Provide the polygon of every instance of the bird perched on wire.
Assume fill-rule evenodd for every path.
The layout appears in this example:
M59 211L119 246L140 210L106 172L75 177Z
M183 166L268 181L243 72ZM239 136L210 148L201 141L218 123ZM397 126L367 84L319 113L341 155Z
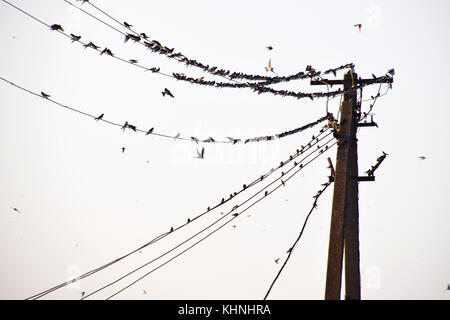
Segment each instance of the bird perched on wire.
M175 140L176 140L180 137L180 133L179 133L172 138Z
M162 93L163 96L167 95L173 98L174 98L173 94L171 93L169 89L165 88L163 92Z
M138 63L138 60L136 59L129 59L128 61L132 64L134 64Z
M360 32L361 32L362 26L362 24L355 24L354 27L357 27L359 31Z
M48 99L48 98L52 96L41 91L41 96L44 98Z
M53 24L50 26L51 30L58 30L62 32L64 32L64 30L61 25L57 24Z
M104 113L102 113L102 114L95 118L94 120L98 121L102 119L104 115Z
M132 25L124 21L123 24L126 28L131 29L129 28L134 27Z
M152 134L154 129L153 127L147 131L146 135Z
M105 47L100 53L100 55L106 54L111 56L115 56L114 55L111 51L111 50Z
M72 42L79 41L81 38L81 36L78 36L74 34L70 34L72 41Z
M99 50L99 46L95 45L93 42L89 42L89 43L83 45L84 49L85 48L89 47L94 49L95 50Z

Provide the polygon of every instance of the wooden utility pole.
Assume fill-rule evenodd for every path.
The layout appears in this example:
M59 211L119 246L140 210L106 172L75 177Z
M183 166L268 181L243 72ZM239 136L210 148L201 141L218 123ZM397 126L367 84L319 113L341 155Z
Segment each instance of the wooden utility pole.
M340 300L341 290L343 259L345 253L345 299L359 300L361 296L360 289L360 265L359 242L359 219L358 196L358 181L374 181L374 177L358 177L358 170L357 141L356 135L360 117L360 105L357 105L357 92L355 90L344 94L340 112L340 121L337 133L338 145L334 183L334 189L331 220L325 298L327 300ZM392 78L374 79L359 79L356 73L349 71L342 80L327 80L311 81L311 85L336 84L343 85L344 92L359 84L366 83L392 82ZM363 126L372 126L367 124Z

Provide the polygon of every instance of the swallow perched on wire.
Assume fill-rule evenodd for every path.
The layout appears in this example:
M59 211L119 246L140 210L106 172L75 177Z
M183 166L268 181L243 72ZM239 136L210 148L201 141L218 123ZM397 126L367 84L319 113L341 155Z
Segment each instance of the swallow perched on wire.
M134 64L138 63L138 60L136 59L129 59L128 61L132 64Z
M152 133L153 133L154 128L153 127L147 131L146 135L148 135Z
M89 42L89 43L83 45L84 49L85 48L89 47L94 49L95 50L99 50L99 46L95 45L93 42Z
M165 88L163 92L162 93L163 96L167 95L173 98L174 98L173 94L171 93L169 89Z
M124 131L128 126L128 122L126 121L125 124L120 128Z
M64 32L64 30L61 25L57 24L53 24L50 26L51 30L58 30L62 32Z
M44 98L48 99L48 98L52 96L41 91L41 96Z
M111 51L111 50L106 47L100 52L100 55L106 54L111 56L115 56L114 55Z
M72 41L72 42L79 41L81 38L81 36L73 35L75 34L70 34Z
M134 27L132 25L124 21L123 24L126 28L131 29L129 28Z
M179 133L172 138L175 140L176 140L180 137L180 133Z
M140 36L144 39L146 40L149 39L149 35L148 37L145 33L140 33Z
M94 120L98 121L102 119L104 115L104 113L102 113L102 114L95 118Z

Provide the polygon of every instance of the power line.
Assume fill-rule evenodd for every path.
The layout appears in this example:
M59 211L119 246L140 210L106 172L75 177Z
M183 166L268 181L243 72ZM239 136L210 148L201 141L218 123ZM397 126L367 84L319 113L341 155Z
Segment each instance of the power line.
M259 83L259 85L267 85L282 82L287 82L293 80L309 79L318 76L333 73L336 77L336 72L344 69L353 68L354 64L348 64L322 71L311 70L307 73L303 72L299 72L293 75L287 76L278 76L274 77L258 75L245 74L241 72L231 71L215 66L206 65L197 61L194 59L190 59L180 52L176 53L173 53L174 50L162 45L158 45L154 47L156 53L163 54L172 59L190 66L198 67L204 71L216 76L220 76L226 79L236 82L235 79L242 79L254 81L264 81L264 83ZM88 4L118 24L134 34L138 41L134 41L141 43L140 40L145 33L140 33L133 30L132 26L126 25L99 7L88 1ZM66 0L62 0L65 2L104 24L116 31L126 36L127 34L119 30L90 13ZM162 48L166 48L170 50L159 50ZM144 40L148 40L148 36L147 39L145 37ZM157 43L160 44L159 40Z
M332 181L333 181L331 176L328 181L323 184L324 186L314 197L313 205L312 206L309 212L306 217L302 227L299 235L292 246L290 248L287 252L288 254L284 262L279 271L272 282L263 300L266 300L272 289L274 285L278 279L291 256L293 251L300 240L310 216L315 208L316 210L317 208L317 203L319 198L326 189L331 185Z
M170 232L165 232L159 235L145 244L120 257L101 266L91 270L76 278L65 282L29 297L26 299L38 299L54 291L92 275L122 260L144 248L149 246L157 242L176 231L186 226L189 222L170 230ZM273 168L267 173L256 179L247 185L245 183L241 190L232 194L233 196L226 200L224 200L212 208L210 207L204 212L190 220L191 223L196 220L229 201L237 195L262 181L267 177L288 163L292 162L298 157L314 147L317 144L331 134L331 132L321 137L325 132L321 131L318 135L311 140L306 146L302 146L301 150L297 149L295 154L291 155L285 162L281 162L279 166ZM301 160L303 161L320 149L316 148ZM297 166L304 167L300 163L294 162L294 167ZM327 145L330 142L328 142L323 145ZM324 150L328 150L327 146Z
M265 193L265 194L239 213L231 218L220 226L187 248L165 262L146 273L142 276L116 292L106 299L110 299L135 284L139 281L168 263L172 261L194 247L225 226L249 209L267 197L272 193L281 187L306 166L323 154L323 152L318 152L320 153L304 165L300 166L297 164L292 167L288 172L299 166L299 168L290 176L286 178L284 174L246 200L244 203L248 201L266 189L266 188L282 178L285 177L284 182L282 179L282 184L277 185L274 189ZM93 292L96 293L114 284L162 257L171 252L180 246L180 244L154 259L142 265L121 277ZM221 220L227 215L234 211L232 210L223 217L192 237L182 243L183 244L196 236ZM325 149L325 151L336 144L336 141L332 145ZM334 139L330 139L325 145L326 145Z
M210 137L205 139L199 139L195 137L186 138L179 136L179 137L155 132L153 127L147 130L140 129L135 126L128 123L128 120L124 123L119 123L107 120L103 114L99 116L90 114L80 110L63 104L49 97L43 96L44 95L32 91L0 76L0 79L19 89L64 108L91 118L98 121L101 121L114 126L119 127L123 130L128 129L147 135L151 135L171 139L199 143L223 143L232 144L243 143L243 144L256 142L271 141L295 134L315 126L327 120L333 122L333 118L331 114L322 117L314 121L297 128L277 134L247 138L239 138L227 137L227 140L222 140Z
M338 90L325 93L323 92L315 92L309 93L297 92L289 90L277 90L266 86L262 86L256 83L229 83L210 81L205 81L184 76L180 77L175 77L166 73L161 72L159 68L154 67L148 68L137 63L135 59L126 59L116 56L107 46L102 50L97 46L91 42L87 43L80 41L80 36L70 35L59 29L57 30L50 27L55 25L50 25L44 22L5 0L1 0L24 13L28 16L50 28L66 36L73 42L78 42L82 44L85 48L89 47L97 51L102 55L105 54L115 59L135 66L145 70L145 71L150 70L154 73L160 74L164 76L173 78L191 83L220 88L228 87L229 88L248 88L259 94L268 93L284 97L286 96L293 97L297 99L308 98L312 100L315 98L332 97L352 92L360 88L372 84L370 83L366 83L360 84L354 88L351 88L347 90ZM148 43L148 48L155 48L155 44ZM387 76L385 76L374 79L374 84L378 79L383 79ZM156 47L160 48L157 44Z

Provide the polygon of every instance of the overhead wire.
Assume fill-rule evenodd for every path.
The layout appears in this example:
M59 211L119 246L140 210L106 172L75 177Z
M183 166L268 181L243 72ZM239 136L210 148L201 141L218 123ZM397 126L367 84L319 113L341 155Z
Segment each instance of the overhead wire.
M301 166L299 164L295 164L286 174L298 166L299 168L287 178L284 174L246 200L245 202L247 202L276 182L284 177L286 178L282 183L278 185L272 190L265 193L265 194L239 213L240 214L235 215L227 221L193 244L171 258L165 262L144 274L144 275L133 281L107 298L106 299L108 300L132 286L163 266L172 261L206 239L219 230L224 227L243 213L270 195L281 187L300 171L323 154L326 151L336 144L335 142L329 146L327 145L335 139L331 139L325 143L328 147L305 164ZM179 247L182 244L180 244L152 260L134 269L130 272L94 291L92 294L97 293L101 291L134 273L146 266L154 262ZM233 212L235 210L232 210L209 226L182 243L183 244L190 240L199 234L212 226ZM91 296L88 295L84 297Z
M317 208L317 203L319 198L326 189L330 186L333 181L334 180L330 177L328 181L324 183L324 187L318 191L318 192L314 197L313 205L312 206L305 219L299 234L293 244L287 252L288 254L284 262L276 275L264 297L263 300L266 300L276 282L277 281L288 262L295 248L299 242L302 236L307 224L310 217L315 208L316 210Z
M174 49L163 51L158 50L157 52L164 54L168 57L176 60L180 62L200 68L204 71L216 76L219 76L228 80L236 82L236 78L254 81L264 81L264 83L260 83L260 85L265 85L294 80L308 79L313 77L332 73L336 76L336 72L345 69L354 67L353 63L347 64L337 67L328 69L324 71L317 71L305 73L306 72L299 72L293 75L280 77L280 76L273 77L258 75L251 75L240 72L234 72L213 66L206 65L195 60L187 58L185 55L179 52L174 57L173 54ZM138 37L146 33L140 33L136 31L130 26L125 25L125 22L121 22L110 14L96 5L95 5L90 1L85 1L92 7L112 20L116 23L125 28L134 34ZM75 5L69 1L63 0L65 2L106 25L110 27L110 25L92 14ZM124 35L127 35L113 27L112 28ZM180 59L176 58L183 57ZM138 42L142 44L139 40Z
M219 143L234 144L241 143L245 144L251 142L271 141L298 133L315 126L327 120L332 120L332 115L329 114L309 123L305 124L300 127L277 134L247 138L236 138L228 137L227 140L222 140L210 137L206 139L199 139L195 137L186 138L180 136L178 137L160 133L154 131L154 126L149 130L140 129L126 121L125 123L119 123L108 120L102 116L99 120L99 115L93 115L75 108L68 106L49 97L45 97L39 94L21 86L0 76L0 80L6 82L15 87L33 95L39 97L68 110L78 113L96 120L104 122L111 125L119 127L123 130L127 129L131 129L132 131L142 133L146 135L152 135L170 139L199 143Z
M317 144L331 134L331 130L322 131L311 139L311 141L303 147L301 151L297 149L297 152L289 157L285 162L281 162L279 166L273 168L268 172L247 185L244 184L241 190L232 194L234 196L221 202L213 207L209 207L206 211L191 219L190 222L194 221L224 204L239 194L262 181L266 178L285 165L293 161L305 152L311 149ZM139 247L129 252L124 255L109 262L99 267L93 269L76 278L67 281L29 297L26 299L38 299L54 291L90 276L112 265L145 248L153 244L189 224L188 222L175 228L171 231L163 233ZM312 154L316 152L320 148L316 148L307 156L303 160L307 158ZM296 166L300 163L294 162ZM326 134L322 137L320 136Z

